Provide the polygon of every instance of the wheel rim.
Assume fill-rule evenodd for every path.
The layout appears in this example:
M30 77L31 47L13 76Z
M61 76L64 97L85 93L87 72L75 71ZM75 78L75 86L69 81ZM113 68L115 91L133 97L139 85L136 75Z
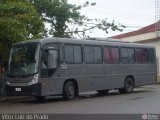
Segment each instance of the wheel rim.
M74 88L71 84L68 88L68 92L67 92L69 97L73 97L74 95Z
M131 92L133 89L133 84L132 80L128 80L126 84L126 88L128 92Z
M65 99L70 100L74 98L75 96L75 90L74 83L72 82L68 82L67 84L66 82L66 87L64 93L64 95Z

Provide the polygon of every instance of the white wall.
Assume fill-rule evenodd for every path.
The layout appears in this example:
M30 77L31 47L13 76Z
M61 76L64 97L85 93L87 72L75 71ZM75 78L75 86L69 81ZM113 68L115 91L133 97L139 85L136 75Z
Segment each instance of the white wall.
M149 44L155 46L156 52L157 62L158 76L160 76L160 38L159 40L145 43L145 44Z
M123 38L120 40L124 41L135 42L144 40L153 39L157 37L157 33L155 32L150 32L152 33L148 33L134 36Z

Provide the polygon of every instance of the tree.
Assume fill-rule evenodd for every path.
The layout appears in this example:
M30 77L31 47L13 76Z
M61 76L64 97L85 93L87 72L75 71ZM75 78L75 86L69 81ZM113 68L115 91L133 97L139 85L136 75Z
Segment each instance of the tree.
M27 1L25 0L1 0L0 3L0 30L1 28L0 35L0 49L1 53L3 50L3 56L5 55L6 57L4 58L7 58L7 56L9 49L11 45L12 44L16 42L31 38L38 38L43 36L44 35L45 35L44 25L42 20L40 16L33 5Z
M51 24L51 28L49 31L50 35L57 37L71 37L75 34L79 35L79 33L82 33L83 37L87 37L86 36L85 32L93 29L98 28L104 31L108 32L108 29L112 29L113 31L117 30L122 31L122 28L126 27L122 25L116 25L114 21L112 23L108 23L107 20L108 19L99 20L101 19L90 19L84 15L83 16L80 12L80 10L88 6L93 6L97 4L95 3L89 3L88 1L86 2L82 5L77 5L69 4L67 0L29 0L36 8L37 10L41 15L44 21ZM93 26L89 25L88 26L88 22L92 22L90 21L95 22L91 25ZM71 25L70 24L75 27L70 28Z
M82 5L77 5L69 4L67 0L0 0L0 30L1 28L0 35L0 53L3 51L4 54L7 55L11 44L28 39L36 38L40 38L45 36L48 34L55 37L73 37L75 34L81 36L79 35L80 33L84 36L82 37L86 37L86 31L88 31L97 28L107 32L108 29L117 30L121 31L124 26L122 25L115 25L114 20L112 23L108 23L106 18L102 20L94 19L90 19L84 15L80 14L80 10L88 6L93 6L96 4L94 3L89 3L88 1L86 2ZM50 24L52 28L47 31L45 29L45 25L43 24ZM93 26L88 25L88 22L94 22ZM70 28L70 24L75 27ZM47 34L45 33L48 32Z

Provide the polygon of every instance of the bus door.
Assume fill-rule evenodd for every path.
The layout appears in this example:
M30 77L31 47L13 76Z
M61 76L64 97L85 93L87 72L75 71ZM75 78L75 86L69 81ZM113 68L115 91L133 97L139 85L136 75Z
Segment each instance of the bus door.
M42 85L46 86L45 87L41 89L43 90L42 93L46 95L51 95L55 93L56 93L56 80L55 80L57 77L56 72L58 68L59 62L59 50L57 49L58 47L59 46L54 44L52 45L46 45L43 50L42 54L41 71L42 81Z

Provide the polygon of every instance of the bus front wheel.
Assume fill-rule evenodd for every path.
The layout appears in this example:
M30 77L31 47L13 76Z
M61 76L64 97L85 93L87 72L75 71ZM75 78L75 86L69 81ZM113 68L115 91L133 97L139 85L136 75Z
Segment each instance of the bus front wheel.
M64 99L69 100L76 98L75 97L75 86L73 81L69 81L65 83L64 86L63 91L63 95Z
M124 84L124 88L119 88L119 92L122 93L129 93L133 92L135 84L134 85L134 81L133 78L129 77L127 78L126 79Z

